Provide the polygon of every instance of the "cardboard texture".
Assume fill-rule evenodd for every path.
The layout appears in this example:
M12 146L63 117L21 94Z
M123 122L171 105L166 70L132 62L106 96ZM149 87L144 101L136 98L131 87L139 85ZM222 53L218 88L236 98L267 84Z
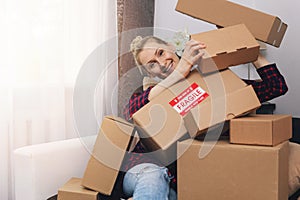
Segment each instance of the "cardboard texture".
M98 194L99 193L85 188L81 186L81 180L82 179L73 177L58 190L58 200L98 200L97 196Z
M122 184L116 179L121 179L124 174L120 171L122 164L124 158L129 149L132 149L131 145L134 144L134 138L135 130L133 125L120 118L107 116L104 118L95 143L91 157L87 165L84 175L82 179L82 185L87 188L94 190L104 195L112 196L112 197L117 198L121 194ZM116 183L120 185L114 184Z
M244 6L225 0L209 0L211 1L203 0L178 0L175 10L198 19L214 24L218 26L225 27L243 23L245 24L250 31L254 36L258 40L265 42L276 47L279 47L281 43L287 28L287 24L283 23L278 17L253 9Z
M277 115L265 114L258 115L253 115L237 118L230 120L230 143L244 144L263 145L274 146L282 142L289 140L292 136L292 115L283 115L275 114Z
M203 56L199 65L200 71L203 73L207 73L228 68L229 66L233 66L248 63L257 60L258 55L260 46L259 44L244 24L242 24L231 26L224 28L191 35L192 39L203 42L208 46L204 51L205 53Z
M184 137L188 138L186 130L193 131L189 134L193 137L209 127L254 109L260 106L260 103L251 85L249 86L230 70L228 69L218 73L209 74L204 76L194 69L186 79L178 83L165 90L134 114L133 117L134 122L140 127L140 137L146 147L153 151L160 149L166 150ZM170 101L193 83L196 83L210 95L189 112L193 111L192 114L188 114L183 117L178 113L169 104ZM202 116L199 121L197 116L198 112Z
M207 142L186 140L182 142L178 142L178 152L183 155L178 159L177 164L178 196L178 200L216 199L229 200L237 199L250 200L279 200L288 199L288 163L289 145L287 141L274 147L246 145L231 144L227 141L218 141L212 149L207 155L200 159L199 152L201 147L206 148L215 143L213 142Z

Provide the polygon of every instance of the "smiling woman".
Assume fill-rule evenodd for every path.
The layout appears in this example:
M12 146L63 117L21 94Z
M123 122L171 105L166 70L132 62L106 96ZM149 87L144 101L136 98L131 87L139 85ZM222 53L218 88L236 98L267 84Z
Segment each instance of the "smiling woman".
M157 77L161 79L164 79L174 71L175 67L179 61L179 60L178 56L174 53L175 51L174 47L169 44L160 44L156 42L153 42L149 41L143 48L145 49L139 53L139 61L150 77L153 78Z
M84 61L92 51L109 37L116 35L116 21L115 4L107 0L102 1L92 0L87 2L79 0L30 0L26 1L18 0L0 0L0 15L1 35L0 40L1 44L0 51L1 55L0 66L0 149L0 158L1 162L0 173L0 199L10 200L15 199L14 188L14 177L12 153L16 148L28 145L77 137L76 129L73 121L72 98L76 77ZM112 81L117 79L117 65L111 79L104 79ZM100 116L104 115L105 105L101 105L99 110ZM105 100L101 99L100 103L105 104Z
M131 51L133 55L135 61L140 70L145 73L145 75L150 77L150 78L158 80L159 84L151 90L151 93L149 93L149 101L161 92L161 91L187 76L194 65L200 60L204 53L202 50L206 48L205 44L201 42L193 40L190 40L185 43L185 49L180 58L176 53L176 47L172 43L168 43L161 39L154 36L148 36L143 38L138 36L131 42Z

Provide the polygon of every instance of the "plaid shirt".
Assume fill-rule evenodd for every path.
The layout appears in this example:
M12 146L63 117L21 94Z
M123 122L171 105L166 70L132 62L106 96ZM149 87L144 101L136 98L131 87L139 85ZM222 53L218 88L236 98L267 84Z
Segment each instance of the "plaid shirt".
M280 73L278 69L275 64L271 64L260 68L257 71L262 80L244 80L247 84L252 85L255 91L260 102L264 102L272 99L282 95L286 93L288 89L283 76ZM123 114L126 120L132 121L132 115L142 107L149 102L148 97L150 92L153 87L149 87L148 89L142 92L138 92L133 94L130 99L128 103L123 111ZM134 166L138 164L145 163L154 163L160 165L156 160L149 157L148 158L146 154L142 154L147 151L143 147L141 143L138 143L136 147L133 152L128 155L125 167L126 171L127 170ZM171 174L175 176L171 183L176 183L176 169L173 165L168 166Z
M285 81L283 76L281 74L276 66L276 64L270 64L257 70L258 73L261 78L261 80L256 80L258 81L252 80L244 80L247 84L252 85L257 95L257 96L261 103L268 101L277 97L285 94L288 90L288 88Z

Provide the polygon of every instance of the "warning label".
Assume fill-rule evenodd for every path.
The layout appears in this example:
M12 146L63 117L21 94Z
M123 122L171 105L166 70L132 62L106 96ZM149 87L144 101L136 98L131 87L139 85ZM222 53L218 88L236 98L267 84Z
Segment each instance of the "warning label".
M194 82L191 86L186 89L176 97L168 103L182 116L183 116L191 109L197 105L201 102L207 97L209 96L207 92L206 92L200 87L195 83Z

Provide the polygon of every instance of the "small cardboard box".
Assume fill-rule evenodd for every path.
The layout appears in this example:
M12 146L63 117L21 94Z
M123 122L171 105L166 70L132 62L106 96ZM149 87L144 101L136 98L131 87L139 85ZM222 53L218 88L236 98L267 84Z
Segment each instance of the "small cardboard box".
M250 31L254 36L258 40L265 42L276 47L279 47L283 38L287 28L287 24L283 23L278 17L270 15L260 11L256 10L225 0L178 0L175 10L188 15L222 27L225 27L243 23L245 24Z
M186 79L177 83L169 88L165 90L134 114L133 119L140 129L140 138L147 148L153 151L160 149L168 149L179 140L190 137L186 134L188 128L192 137L196 136L201 131L219 123L259 107L260 103L252 87L248 85L229 69L227 69L219 73L214 73L203 76L196 70L192 71ZM194 93L187 93L187 96L182 95L195 84L202 88L208 95L200 102L192 101ZM170 102L178 101L178 104L172 107ZM201 120L198 120L197 113L201 113ZM183 100L177 101L180 96L183 96ZM190 109L194 110L192 114L188 114ZM179 105L182 101L184 105Z
M224 28L191 35L192 39L203 42L207 45L206 49L204 50L205 54L203 56L199 65L200 71L203 73L207 73L228 68L228 67L248 63L257 60L260 45L249 31L243 23L238 25L231 26Z
M93 151L90 159L87 165L84 175L82 179L82 185L87 188L94 190L104 195L109 196L115 198L119 198L122 190L122 181L118 181L119 179L121 180L124 174L121 169L124 157L126 156L127 152L130 152L132 148L136 143L135 130L134 126L126 121L118 117L106 116L102 122L101 127L94 145Z
M87 189L81 186L81 180L82 179L73 177L58 190L58 200L101 200L97 198L98 192Z
M292 136L292 115L283 115L275 114L277 115L265 114L258 115L251 115L237 118L230 120L230 143L244 144L263 145L274 146L284 141L289 140Z
M287 141L274 147L265 146L243 145L231 144L227 141L220 141L216 143L213 141L208 141L204 142L190 139L182 142L178 142L178 151L181 156L177 162L178 198L180 200L216 199L229 200L237 199L250 200L279 200L288 199L288 165L289 145ZM206 154L200 155L209 148L213 148Z

